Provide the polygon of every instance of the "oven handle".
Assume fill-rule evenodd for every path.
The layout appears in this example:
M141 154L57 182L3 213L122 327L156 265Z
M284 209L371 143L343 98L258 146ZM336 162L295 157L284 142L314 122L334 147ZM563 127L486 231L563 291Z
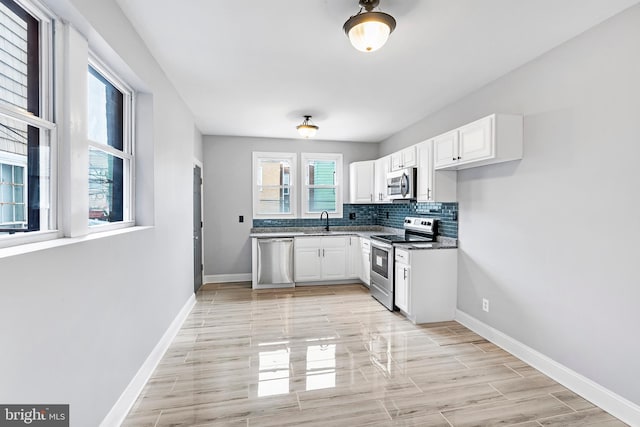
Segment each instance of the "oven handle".
M371 245L372 247L376 247L380 249L385 249L389 250L393 248L393 245L385 243L372 239L371 241Z

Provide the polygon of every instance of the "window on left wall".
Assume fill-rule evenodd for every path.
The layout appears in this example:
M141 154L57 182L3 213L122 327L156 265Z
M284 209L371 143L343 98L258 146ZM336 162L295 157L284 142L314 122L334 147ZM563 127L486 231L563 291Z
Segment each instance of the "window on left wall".
M93 59L88 68L88 95L89 193L88 219L90 227L133 221L133 193L134 157L132 131L133 91L112 73Z
M55 228L55 192L52 184L51 152L55 149L55 140L52 136L56 126L50 120L51 115L50 76L49 69L51 54L51 21L41 10L27 2L17 2L10 0L0 0L0 237L29 232L47 231Z

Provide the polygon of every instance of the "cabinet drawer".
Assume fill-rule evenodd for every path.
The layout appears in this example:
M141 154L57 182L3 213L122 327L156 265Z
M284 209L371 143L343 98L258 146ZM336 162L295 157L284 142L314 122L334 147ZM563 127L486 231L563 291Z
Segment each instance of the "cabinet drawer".
M409 264L409 251L402 249L396 248L395 251L395 260L396 262L400 262L404 264Z
M317 237L295 237L294 241L295 243L295 247L298 248L317 248L321 247L321 238Z
M364 252L365 251L370 252L371 246L370 240L366 239L363 238L361 241L361 246Z

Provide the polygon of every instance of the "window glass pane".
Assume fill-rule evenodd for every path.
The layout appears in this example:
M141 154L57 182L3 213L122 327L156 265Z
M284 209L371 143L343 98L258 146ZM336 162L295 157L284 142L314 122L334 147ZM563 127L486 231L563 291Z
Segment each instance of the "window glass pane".
M1 184L0 185L0 203L13 203L12 185L8 183L3 183Z
M105 224L111 222L123 221L124 205L123 177L124 165L124 160L97 149L91 148L89 150L89 225L96 225Z
M19 223L20 222L24 222L25 220L25 208L24 210L25 205L23 204L16 204L15 207L15 221Z
M309 160L306 165L306 181L307 185L335 185L336 171L336 162L331 160Z
M258 186L258 201L257 212L260 214L284 214L292 212L291 199L291 161L284 159L259 159L257 163L256 176L256 183Z
M13 1L3 1L0 5L0 62L0 99L5 103L28 111L39 116L39 77L38 36L39 26L37 21Z
M2 166L1 164L0 182L10 184L14 181L12 175L13 169L12 165L3 164Z
M5 225L9 225L14 222L13 211L13 204L3 203L1 204L0 205L1 209L0 209L2 217L1 221L2 221L3 226Z
M123 150L124 133L123 116L124 95L114 86L94 69L89 66L88 75L88 115L89 119L88 128L88 136L91 141L108 145L119 150Z
M318 213L326 210L330 212L336 211L336 188L307 188L308 196L308 211Z
M291 189L287 186L279 186L275 187L267 186L260 186L258 189L258 212L262 214L274 214L291 213Z
M17 184L23 184L24 182L24 167L15 166L13 167L14 173L14 183Z
M16 185L13 187L14 191L14 199L13 197L14 202L19 203L23 202L24 201L23 194L23 187L18 185Z
M290 172L291 166L288 160L268 159L261 159L258 163L258 172L257 183L258 185L267 186L275 185L277 186L290 184Z

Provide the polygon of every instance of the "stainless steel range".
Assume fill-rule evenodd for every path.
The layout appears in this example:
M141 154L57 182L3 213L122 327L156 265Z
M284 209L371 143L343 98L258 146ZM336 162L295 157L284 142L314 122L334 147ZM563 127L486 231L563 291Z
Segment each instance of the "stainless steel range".
M404 234L392 235L375 235L371 237L371 272L370 287L371 295L388 309L394 311L394 244L399 243L407 243L434 242L437 234L437 220L432 218L410 217L406 217L404 221Z

